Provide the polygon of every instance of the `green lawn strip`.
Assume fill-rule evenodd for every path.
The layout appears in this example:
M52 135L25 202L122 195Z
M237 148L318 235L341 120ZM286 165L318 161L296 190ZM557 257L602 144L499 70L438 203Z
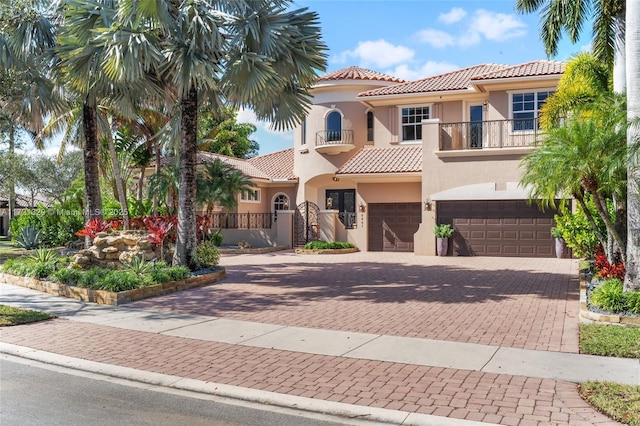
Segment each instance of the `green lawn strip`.
M640 328L616 326L612 325L588 324L580 324L580 352L584 354L630 358L640 359Z
M625 385L608 382L591 382L580 383L579 390L580 395L591 405L599 411L615 420L631 426L640 426L640 386Z
M9 326L30 323L54 318L56 316L45 313L31 310L27 310L4 305L0 305L0 326Z

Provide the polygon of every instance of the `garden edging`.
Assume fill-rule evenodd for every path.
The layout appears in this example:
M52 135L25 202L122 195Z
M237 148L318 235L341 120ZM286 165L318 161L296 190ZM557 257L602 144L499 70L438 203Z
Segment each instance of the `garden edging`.
M226 269L219 267L212 273L189 277L183 280L167 282L160 284L119 292L113 292L66 285L66 284L36 279L31 277L17 276L0 272L0 282L4 282L9 284L28 288L54 295L90 302L115 306L151 297L159 296L187 289L204 286L221 280L226 277Z
M586 285L586 281L582 276L580 279L580 314L579 312L580 321L586 323L595 323L613 325L619 325L631 327L640 327L640 317L635 317L613 314L603 314L590 311L587 306Z

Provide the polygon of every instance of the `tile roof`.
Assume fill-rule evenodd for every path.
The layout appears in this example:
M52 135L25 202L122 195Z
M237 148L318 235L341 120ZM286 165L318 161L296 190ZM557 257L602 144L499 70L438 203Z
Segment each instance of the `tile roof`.
M489 80L505 78L530 77L549 75L558 75L563 73L565 67L565 63L555 61L539 60L504 68L491 72L476 75L471 78L472 81L477 80Z
M317 82L325 81L346 80L358 80L381 81L385 81L399 83L404 83L406 80L378 72L354 66L350 66L350 67L330 72L319 76Z
M422 172L422 145L412 145L406 146L386 148L366 148L362 149L358 152L339 169L335 174L378 174L399 173Z
M230 157L224 155L205 152L197 152L197 163L200 164L213 163L216 159L220 159L222 162L230 165L244 174L252 178L270 180L270 176L246 160ZM174 164L175 157L163 157L161 160L161 166L168 166ZM150 167L154 166L153 162Z
M256 157L246 160L251 164L268 175L273 179L298 180L294 173L294 153L293 148L286 149Z
M31 205L31 197L23 196L25 195L16 194L15 207L16 209L29 208ZM35 205L41 204L47 207L51 207L51 202L47 200L37 196L33 198ZM9 200L7 196L0 195L0 208L4 209L8 209L9 204Z
M426 78L419 80L371 90L359 94L358 97L364 97L384 95L414 94L458 90L467 90L471 85L471 78L475 76L498 71L507 67L506 65L486 64L482 64Z

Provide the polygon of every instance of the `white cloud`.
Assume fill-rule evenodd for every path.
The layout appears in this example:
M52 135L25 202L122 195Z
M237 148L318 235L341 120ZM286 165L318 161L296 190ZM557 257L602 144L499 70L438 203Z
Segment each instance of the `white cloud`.
M369 41L359 42L357 46L354 50L345 51L333 58L333 62L342 63L348 62L352 58L359 60L361 66L374 66L380 68L388 67L400 63L410 60L414 57L415 52L411 49L400 45L394 45L382 39L375 41Z
M432 46L436 48L442 48L454 45L458 43L455 37L444 31L434 29L430 28L426 28L428 29L421 30L416 34L419 40Z
M463 19L466 15L466 11L461 8L453 7L449 12L440 14L438 18L438 22L439 21L446 24L451 24L459 21Z
M388 74L408 80L416 80L448 72L459 69L459 66L446 62L429 61L418 67L411 67L406 64L399 65L393 69L385 72Z
M527 25L516 16L512 14L497 13L481 9L476 11L475 15L472 19L469 29L473 32L479 33L489 40L494 41L505 41L514 38L520 37L526 34Z

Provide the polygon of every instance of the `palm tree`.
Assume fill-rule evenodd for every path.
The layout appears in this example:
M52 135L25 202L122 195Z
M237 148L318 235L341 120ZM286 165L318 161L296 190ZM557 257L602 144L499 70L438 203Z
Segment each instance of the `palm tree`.
M259 150L259 146L257 142L250 139L250 135L256 131L256 126L250 123L237 123L237 111L228 107L217 111L205 110L200 114L199 127L199 150L216 153L232 157L246 159L256 156Z
M205 0L180 3L168 0L140 3L133 0L123 0L117 3L118 23L103 35L111 54L105 65L110 74L118 78L133 80L151 71L156 71L169 94L174 94L180 109L180 128L181 134L179 152L180 182L177 240L173 263L195 267L196 231L195 205L196 195L196 163L198 108L203 101L216 108L228 103L252 109L259 119L270 120L276 128L291 128L303 117L310 103L308 89L326 65L325 45L321 40L317 14L302 9L288 11L289 1L227 1Z
M626 170L627 150L624 141L626 137L626 111L623 97L612 94L599 99L588 112L581 113L576 111L561 125L548 130L543 138L542 145L522 160L522 165L525 171L521 182L531 188L530 197L541 201L543 205L552 205L558 197L565 199L571 195L578 201L603 246L607 248L607 237L600 232L593 218L589 217L589 211L584 202L584 194L589 193L592 197L599 215L624 258L626 249L625 237L615 225L608 212L607 203L615 194L622 196L626 190Z
M229 211L235 208L238 203L238 194L254 189L255 186L250 177L244 174L230 165L217 158L212 162L206 164L204 170L197 174L197 205L207 205L207 214L211 214L212 210L216 204Z
M628 188L627 192L628 216L628 229L626 271L624 286L624 291L640 290L640 198L639 193L640 171L636 159L632 158L628 163ZM640 99L638 98L640 91L640 4L636 1L630 1L627 7L626 57L627 63L627 119L631 122L636 122L640 116ZM627 139L627 144L630 148L635 145L640 137L640 133L637 125L631 125L628 130Z
M593 15L592 44L593 52L597 59L606 64L614 67L614 91L623 93L625 86L625 78L624 74L625 64L624 46L625 30L625 14L626 0L516 0L516 10L521 13L533 13L541 10L541 24L540 37L544 43L547 56L556 56L558 52L558 46L564 32L568 33L571 43L577 43L584 24Z

